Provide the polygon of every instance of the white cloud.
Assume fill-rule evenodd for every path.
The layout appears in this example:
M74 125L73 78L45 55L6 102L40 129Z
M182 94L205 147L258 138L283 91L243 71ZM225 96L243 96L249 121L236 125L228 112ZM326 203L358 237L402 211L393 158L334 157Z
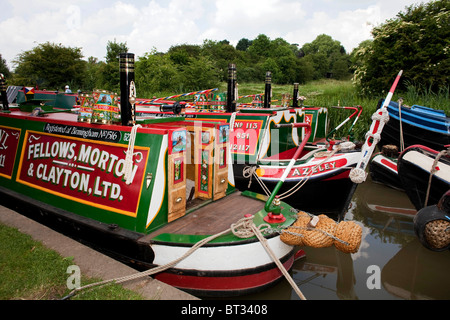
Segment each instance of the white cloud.
M303 32L300 28L285 35L288 42L307 43L313 41L319 34L326 34L331 36L334 40L338 40L345 47L347 52L351 52L352 49L358 46L361 41L371 38L371 31L374 25L378 25L381 21L380 8L376 6L370 6L366 9L346 10L334 15L321 11L315 12L311 17L306 19L305 22L309 29L308 33Z
M200 44L207 39L219 41L225 39L235 44L242 38L253 39L260 34L264 34L273 39L280 37L291 43L297 43L301 46L305 43L313 41L319 34L327 34L340 41L349 52L362 41L370 38L372 26L382 23L418 0L338 0L318 0L314 1L302 0L164 0L124 0L118 1L96 0L80 0L76 2L69 0L27 0L21 1L9 0L1 6L3 10L0 14L0 29L2 33L0 40L0 53L11 67L11 62L21 51L30 50L39 43L50 42L61 43L66 46L81 47L85 57L93 56L103 60L106 53L107 42L115 39L120 42L126 42L131 52L140 56L154 48L165 53L172 45L183 44Z
M172 0L167 7L163 7L155 1L151 1L147 6L141 9L133 24L133 29L126 40L127 44L131 51L139 55L149 51L154 47L159 51L165 52L173 45L188 43L201 43L202 39L199 38L200 34L200 30L195 21L202 18L204 13L200 1L194 0L188 2L180 0Z
M226 39L234 43L243 38L253 39L260 34L264 34L272 38L282 37L290 30L297 28L301 25L301 21L306 13L302 8L300 1L291 1L269 0L264 1L256 0L245 1L239 0L216 0L217 9L216 14L212 16L211 23L211 29L204 35L210 38L221 39Z

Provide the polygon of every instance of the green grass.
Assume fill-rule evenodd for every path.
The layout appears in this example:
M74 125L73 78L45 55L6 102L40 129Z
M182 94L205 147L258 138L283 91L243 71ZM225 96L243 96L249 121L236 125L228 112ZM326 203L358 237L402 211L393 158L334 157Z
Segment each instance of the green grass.
M70 275L66 272L68 267L74 264L71 257L63 257L54 251L47 248L39 242L35 241L29 236L21 233L16 229L0 224L0 300L55 300L63 298L72 291L67 288L67 280ZM119 285L112 284L103 287L97 288L84 292L82 291L75 295L71 300L142 300L141 296L134 292L126 289ZM101 281L100 279L88 278L81 276L81 286Z
M379 96L368 97L360 95L350 80L342 81L330 79L322 79L324 80L313 81L304 85L299 85L299 94L307 98L303 103L307 106L324 107L328 108L329 116L329 130L335 127L349 116L353 111L331 108L334 106L345 106L349 107L361 105L363 109L362 113L354 128L354 137L358 140L363 140L372 122L371 118L376 109L379 100L386 97L387 91L391 88L386 88L386 92L380 92ZM447 115L450 115L449 95L449 88L443 88L437 93L421 88L417 88L408 84L406 92L396 92L391 100L396 101L400 98L404 100L403 104L411 106L416 104L436 109L441 109L445 111ZM249 94L264 93L264 88L265 84L263 83L243 83L238 86L240 96ZM281 99L282 94L288 93L292 95L293 91L293 85L280 85L272 84L272 100L277 100ZM342 133L346 133L352 123L348 122L341 130ZM226 92L226 82L218 89Z

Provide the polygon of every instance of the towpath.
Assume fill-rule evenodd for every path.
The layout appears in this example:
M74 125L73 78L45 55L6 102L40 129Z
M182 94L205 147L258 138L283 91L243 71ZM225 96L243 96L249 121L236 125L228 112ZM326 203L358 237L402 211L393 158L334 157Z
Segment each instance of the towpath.
M80 243L30 219L16 212L2 206L0 206L0 222L17 229L21 232L30 235L33 239L42 243L47 247L57 252L64 257L74 257L74 263L80 268L82 275L107 280L130 275L138 273L135 269L129 267ZM126 288L139 293L146 299L151 300L198 300L198 298L150 277L146 277L121 284Z

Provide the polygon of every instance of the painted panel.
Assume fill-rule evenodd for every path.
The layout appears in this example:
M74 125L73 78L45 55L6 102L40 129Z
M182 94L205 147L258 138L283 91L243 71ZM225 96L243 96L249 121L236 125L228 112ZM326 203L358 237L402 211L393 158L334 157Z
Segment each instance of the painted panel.
M132 183L127 185L123 176L123 170L125 163L125 153L127 149L126 145L104 142L96 142L52 134L33 131L26 131L18 172L17 182L55 195L99 208L130 216L136 217L144 176L150 148L135 146L132 171L133 177Z

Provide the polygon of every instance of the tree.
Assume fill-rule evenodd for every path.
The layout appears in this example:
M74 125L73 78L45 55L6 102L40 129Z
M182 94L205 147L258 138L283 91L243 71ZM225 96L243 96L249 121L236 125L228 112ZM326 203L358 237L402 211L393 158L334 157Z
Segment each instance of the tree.
M99 62L97 58L90 56L92 57L89 57L86 63L86 68L85 75L83 79L83 83L82 88L86 91L91 91L96 88L101 87L100 83L99 82L99 76L101 65L105 63L103 62Z
M103 89L111 91L118 92L120 88L119 54L128 52L128 48L126 43L117 43L115 38L114 41L108 41L106 51L106 63L99 63L97 71L98 80L96 84Z
M181 74L175 63L171 60L169 55L162 55L157 53L154 48L152 51L139 58L135 65L135 79L137 87L137 92L139 96L146 97L150 97L161 92L166 92L170 91L178 93L181 86Z
M0 73L4 75L7 80L11 75L11 73L7 65L6 59L3 59L1 53L0 56Z
M82 85L85 68L85 63L82 58L81 48L75 48L65 47L60 44L46 42L37 46L31 50L20 53L13 62L16 66L14 82L18 85L34 85L42 88L57 89L62 89L65 85L69 84L73 87L78 87Z
M348 57L344 48L339 41L333 40L331 36L323 34L317 36L315 40L310 43L304 44L299 53L299 55L302 59L309 56L313 64L314 70L314 79L320 79L331 73L335 78L342 79L349 75L348 66Z
M214 64L214 68L220 72L220 81L226 81L228 76L228 65L233 62L235 62L238 57L238 53L236 49L232 46L224 41L218 42L210 40L205 40L202 46L201 56L208 58L207 59Z
M251 45L248 49L249 54L258 57L262 58L260 57L266 58L270 56L271 48L271 42L270 38L263 34L260 34L253 40Z
M171 46L168 51L167 53L172 61L176 64L179 65L184 65L189 63L189 59L192 58L196 58L200 56L201 52L201 46L197 45L182 44L182 45Z
M191 91L192 90L201 90L213 88L218 86L221 80L221 74L212 59L203 56L198 59L192 59L189 64L183 67L182 81L183 83L183 90Z
M243 38L239 40L236 46L236 50L242 51L246 51L250 46L252 43L253 42L246 38Z
M355 72L355 79L364 93L371 94L378 94L389 89L392 79L400 70L404 70L402 80L397 88L403 89L409 84L419 87L438 91L441 87L449 87L450 65L450 2L446 0L437 0L425 4L413 5L406 8L406 12L400 12L396 17L377 27L372 30L374 40L370 45L357 53L358 59L361 64Z
M322 53L326 55L324 56L330 57L334 53L340 53L342 47L340 42L336 40L333 40L331 36L324 34L320 34L322 35L317 36L315 40L310 43L303 44L302 51L306 54L313 54Z
M119 54L122 53L126 53L128 52L128 48L126 42L124 43L117 43L115 38L114 41L108 41L107 46L107 52L105 57L106 61L106 63L117 62L119 61Z

